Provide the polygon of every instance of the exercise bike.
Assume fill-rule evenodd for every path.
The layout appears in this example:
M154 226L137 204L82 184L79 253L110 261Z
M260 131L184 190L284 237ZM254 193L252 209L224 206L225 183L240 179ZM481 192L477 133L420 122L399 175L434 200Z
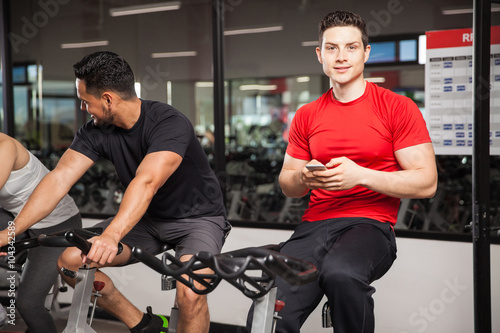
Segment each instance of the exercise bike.
M139 247L133 247L132 252L137 259L162 275L162 290L174 289L176 281L183 283L199 294L207 294L213 291L219 284L224 279L254 301L254 315L252 323L252 333L273 333L279 311L286 304L276 299L276 289L274 282L277 275L292 285L306 284L316 279L317 275L316 267L310 263L284 255L279 253L277 244L260 247L251 247L216 255L206 252L200 252L186 262L181 262L169 253L165 251L161 260L155 256L143 250ZM96 299L104 286L101 281L94 281L95 267L90 267L84 264L77 272L63 270L64 274L76 279L67 325L63 333L96 333L91 327L96 304ZM15 248L20 250L38 246L66 247L71 246L77 246L85 255L90 249L92 244L86 240L97 235L103 230L94 228L88 229L76 229L49 235L41 235L37 238L20 241ZM174 306L171 311L168 333L176 333L178 309ZM208 267L213 270L214 274L197 274L197 270ZM87 323L88 313L92 295L95 296L91 309L90 319ZM260 275L249 275L250 272L260 273ZM119 243L119 253L124 248ZM196 287L195 282L199 283L201 288ZM21 265L15 267L21 270Z
M199 252L186 262L182 262L169 253L164 251L162 260L138 247L134 247L131 252L137 259L162 275L162 289L167 290L174 289L177 281L186 285L198 294L207 294L213 291L221 281L225 280L238 289L246 296L254 300L254 317L252 323L252 333L273 333L279 310L286 304L276 299L276 288L273 283L278 275L293 286L308 283L316 279L317 273L316 267L310 263L280 254L276 244L262 247L251 247L216 255L206 252ZM74 292L68 324L64 333L95 333L90 327L92 316L88 324L86 320L91 294L98 296L99 283L92 282L96 268L90 268L83 265L76 274L77 281ZM79 230L72 230L65 233L63 242L59 236L39 236L40 245L53 246L59 242L63 244L71 243L79 248L84 253L88 253L92 244L87 241L87 235ZM178 309L174 306L170 315L168 333L176 333ZM211 274L200 274L195 272L204 268L209 268L215 273ZM92 287L96 288L96 293L92 294ZM259 275L249 275L254 271ZM94 312L95 300L92 312Z
M134 247L131 252L137 259L162 275L162 281L177 281L186 285L196 293L201 295L211 293L223 279L228 282L239 290L247 297L253 299L254 305L254 314L252 322L252 333L269 333L274 332L276 321L279 317L278 312L286 305L281 301L276 299L276 288L274 284L276 277L279 276L292 285L299 285L314 281L318 274L315 266L310 263L284 255L279 253L277 244L260 247L250 247L215 255L208 252L199 252L186 262L182 262L166 251L161 260L139 247ZM173 307L169 325L168 333L175 333L177 308ZM195 271L208 267L215 273L211 274L199 274ZM172 283L162 283L168 287L162 289L171 289ZM261 274L252 276L252 272Z
M67 230L48 235L41 235L37 237L24 239L17 241L11 246L10 245L0 248L0 252L11 253L7 257L9 261L0 261L0 268L4 268L10 272L22 273L26 251L32 248L40 246L61 247L70 247L75 246L74 234L77 233L81 236L75 241L88 252L90 248L89 244L86 240L82 243L81 239L90 238L100 234L103 228L88 228L86 229ZM98 291L102 290L104 284L98 281L94 282L94 275L96 268L90 268L85 265L76 272L65 270L64 274L76 278L75 290L69 314L68 324L64 332L69 333L94 333L95 331L90 328L95 308L95 301L92 308L92 313L89 324L86 322L91 296L95 294L98 298ZM55 283L51 293L47 295L45 306L49 310L61 311L57 303L57 295L60 289L65 288L58 279ZM119 252L124 248L120 243ZM92 294L92 286L97 292Z
M62 273L71 278L75 279L75 285L69 314L66 328L63 331L63 333L97 333L91 327L95 312L97 298L101 296L99 293L105 286L104 282L100 281L94 281L95 273L98 267L90 267L90 265L84 264L76 272L64 268L60 269ZM38 236L38 241L41 246L77 246L85 255L89 252L91 247L91 243L87 239L97 236L100 232L98 233L84 229L75 229L51 235L42 235ZM93 295L95 300L92 303L91 312L89 321L87 321L89 306ZM123 249L123 245L119 242L117 255L121 253Z

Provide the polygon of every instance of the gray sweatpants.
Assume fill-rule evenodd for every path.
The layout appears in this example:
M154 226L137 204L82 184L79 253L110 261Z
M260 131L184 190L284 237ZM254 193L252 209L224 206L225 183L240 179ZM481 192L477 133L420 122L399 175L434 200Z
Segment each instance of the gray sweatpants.
M31 333L57 333L56 327L53 319L45 307L45 299L48 293L55 282L58 274L57 261L60 255L66 248L61 247L46 247L40 246L28 250L27 258L23 270L17 290L16 299L16 307L29 329ZM23 238L31 238L43 234L49 234L63 230L83 227L80 214L78 214L55 226L41 229L30 229L22 235L17 235L16 240ZM0 230L5 229L13 217L10 213L0 208Z

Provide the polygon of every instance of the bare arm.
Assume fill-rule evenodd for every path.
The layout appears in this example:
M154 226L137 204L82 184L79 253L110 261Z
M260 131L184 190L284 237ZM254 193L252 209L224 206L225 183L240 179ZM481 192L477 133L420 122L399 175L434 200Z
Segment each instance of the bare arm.
M14 166L17 156L17 150L13 142L7 138L7 136L0 133L0 160L2 161L0 164L0 190L5 185L7 181ZM13 234L6 228L0 232L0 246L4 246L8 244ZM6 253L0 253L0 256L6 255Z
M434 151L431 143L427 143L409 147L396 151L395 155L399 165L401 166L402 170L394 172L377 172L369 169L364 178L359 184L374 191L398 198L426 198L433 197L436 191L438 177Z
M401 198L425 198L434 196L437 186L437 172L432 144L426 143L405 148L395 152L395 156L402 170L391 172L378 171L362 167L346 157L335 158L329 161L326 165L329 169L325 171L308 171L304 165L317 161L307 161L295 159L287 155L280 176L280 184L285 195L292 197L302 197L311 189L323 189L332 191L345 190L358 186L362 186L372 190L389 196Z
M3 139L3 136L0 136L0 161L1 159L0 168L0 190L4 186L10 176L10 174L13 169L14 164L16 160L17 154L17 150L14 143L11 140Z
M176 153L163 151L147 154L136 171L136 175L127 188L118 212L113 220L100 237L96 237L92 239L93 245L87 257L94 262L98 262L103 265L107 262L111 263L116 254L118 242L135 226L145 213L151 201L158 190L167 180L178 167L182 161L182 157Z
M295 198L302 197L308 193L310 189L305 182L304 177L307 177L308 172L311 177L313 176L312 172L308 171L305 166L309 161L294 158L287 154L285 154L283 165L279 177L279 182L283 192L287 197L291 197Z
M345 190L350 189L356 186L362 186L377 192L390 196L400 198L425 198L432 197L435 193L437 186L437 171L434 152L432 144L426 143L405 148L395 152L396 159L401 168L399 171L387 172L374 170L360 166L351 160L345 157L335 158L329 161L326 165L329 169L326 171L315 171L316 178L308 183L309 188L313 189L318 188L329 190Z
M22 233L28 229L33 225L47 216L52 212L64 196L68 193L71 188L93 164L93 161L81 153L68 149L62 156L54 170L50 172L43 178L35 189L15 220L16 230L16 234Z

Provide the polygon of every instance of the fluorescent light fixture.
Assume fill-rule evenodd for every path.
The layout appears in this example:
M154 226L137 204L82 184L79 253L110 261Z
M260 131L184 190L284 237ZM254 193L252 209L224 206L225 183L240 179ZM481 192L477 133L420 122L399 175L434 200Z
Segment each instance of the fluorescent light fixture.
M172 81L167 81L167 104L172 105Z
M224 31L224 35L227 36L235 35L250 34L261 33L274 32L283 30L283 26L279 25L281 26L274 26L257 28L239 29L232 30L228 30Z
M253 85L241 85L239 88L239 90L244 91L252 90L269 91L275 90L277 89L277 85L263 85L255 84Z
M421 65L426 63L426 51L427 53L426 44L426 35L420 35L418 41L419 48L418 53L418 61Z
M195 87L200 88L213 88L214 86L213 82L211 81L200 81L195 83ZM226 80L224 83L225 88L228 84Z
M448 9L442 9L442 14L445 15L451 15L468 14L472 14L473 12L473 8L450 8ZM496 6L492 6L491 8L491 12L500 12L500 7Z
M317 47L319 43L318 41L305 41L300 44L304 47Z
M183 51L179 52L172 52L156 53L152 53L151 56L153 58L167 58L184 57L188 57L197 56L197 52L195 51Z
M199 81L201 82L196 82L195 85L197 88L213 88L213 82L203 82Z
M180 9L180 1L174 1L170 2L166 2L156 3L141 5L128 6L109 9L111 10L109 12L112 17L122 16L143 14L150 13L165 11L177 10Z
M141 83L139 82L135 82L134 86L136 94L138 98L141 98Z
M105 40L101 41L84 42L74 43L64 43L59 46L63 49L70 49L81 48L94 47L105 46L109 45L109 41Z
M367 80L365 81L376 83L383 83L387 80L383 77L369 77L364 79Z
M310 81L310 77L308 76L305 76L301 77L297 77L296 82L301 83L305 83Z

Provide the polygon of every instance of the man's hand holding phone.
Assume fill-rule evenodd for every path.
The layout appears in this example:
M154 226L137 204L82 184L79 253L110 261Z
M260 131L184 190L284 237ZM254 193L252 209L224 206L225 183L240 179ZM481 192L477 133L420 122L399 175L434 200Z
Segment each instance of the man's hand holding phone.
M316 171L327 170L326 166L322 164L310 164L305 167L310 171Z

